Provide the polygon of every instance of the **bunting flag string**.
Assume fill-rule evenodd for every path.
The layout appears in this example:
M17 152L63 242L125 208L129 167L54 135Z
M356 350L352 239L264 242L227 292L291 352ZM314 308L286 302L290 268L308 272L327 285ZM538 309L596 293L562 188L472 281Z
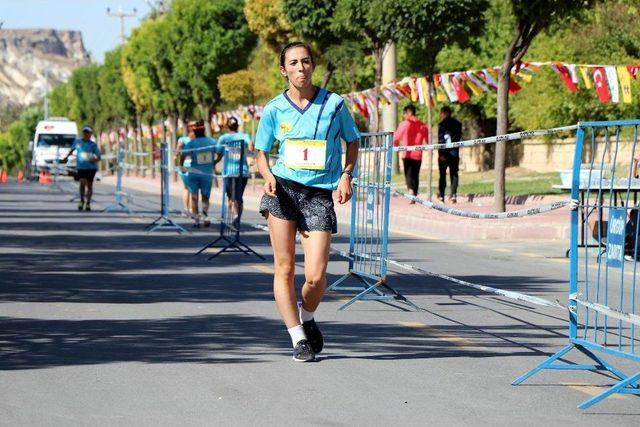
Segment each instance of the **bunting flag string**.
M444 73L439 73L432 76L406 77L401 80L381 86L378 90L370 89L343 95L353 112L361 115L368 120L377 102L381 105L393 104L404 98L420 104L433 106L442 102L461 103L468 102L472 96L478 96L486 92L497 91L500 67L490 67L485 69L459 71ZM637 79L640 69L640 65L606 65L574 64L555 61L551 62L531 62L523 61L512 70L509 85L509 94L513 95L522 89L522 84L531 82L534 76L546 66L555 72L570 92L577 92L584 89L590 90L595 89L597 98L603 103L632 103L631 81Z

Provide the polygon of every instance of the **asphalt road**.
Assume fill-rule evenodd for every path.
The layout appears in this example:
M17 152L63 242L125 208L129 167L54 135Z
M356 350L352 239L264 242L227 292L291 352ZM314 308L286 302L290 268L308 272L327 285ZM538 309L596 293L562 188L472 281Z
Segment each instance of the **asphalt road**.
M515 302L419 275L392 270L388 282L422 309L418 312L404 305L361 302L344 311L337 310L347 296L331 293L315 316L326 336L326 348L317 364L292 363L289 337L276 312L271 290L271 256L265 231L246 231L244 241L268 259L228 253L210 261L193 253L215 238L216 229L199 230L182 236L172 232L146 233L143 229L154 217L158 200L142 193L135 194L136 215L99 213L111 202L112 188L97 183L93 212L78 212L69 192L57 192L35 184L0 184L0 424L5 425L400 425L639 425L640 401L637 397L617 395L583 412L575 406L615 381L597 373L548 371L515 388L510 382L567 343L566 313ZM426 240L406 235L392 235L389 257L471 282L566 301L568 261L563 257L567 242L477 242ZM348 263L334 256L329 267L330 283L346 272ZM347 249L347 228L342 225L334 246ZM246 212L245 222L262 222L256 212ZM615 360L629 374L639 366ZM584 361L574 353L569 360Z

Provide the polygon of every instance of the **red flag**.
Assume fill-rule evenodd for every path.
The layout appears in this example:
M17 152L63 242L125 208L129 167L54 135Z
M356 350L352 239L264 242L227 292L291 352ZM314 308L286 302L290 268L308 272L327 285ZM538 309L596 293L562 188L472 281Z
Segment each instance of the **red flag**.
M629 65L628 64L627 69L632 78L636 78L640 69L640 66L636 65Z
M470 98L464 87L457 76L453 76L452 81L453 86L457 96L458 100L457 102L462 103L468 102Z
M559 64L553 64L553 69L558 73L569 90L573 92L577 92L578 88L573 81L571 74L568 68L565 65L557 63Z
M516 93L520 90L521 90L521 86L512 78L510 78L509 81L509 95L512 95Z
M611 102L611 95L607 83L606 73L603 67L595 67L594 70L593 77L599 100L604 103Z

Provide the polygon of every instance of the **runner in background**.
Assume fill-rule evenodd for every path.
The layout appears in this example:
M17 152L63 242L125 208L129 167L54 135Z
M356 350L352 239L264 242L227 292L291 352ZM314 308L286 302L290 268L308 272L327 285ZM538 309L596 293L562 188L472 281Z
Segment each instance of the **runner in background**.
M225 191L230 206L235 217L233 224L237 227L241 218L243 207L243 195L249 176L249 165L247 159L249 153L254 151L254 144L251 140L249 135L243 132L238 132L239 124L237 118L231 117L227 122L229 133L224 134L218 138L216 147L217 155L214 164L219 162L224 156L225 147L231 142L238 141L244 141L244 153L243 172L240 178L240 155L238 146L237 152L230 156L224 161L222 173Z
M89 125L85 125L82 129L82 138L77 138L74 142L71 149L61 163L66 163L71 154L76 150L77 166L77 175L80 185L79 184L80 201L78 205L78 210L90 211L93 187L93 183L98 167L98 163L101 157L101 153L96 143L91 138L94 130Z
M404 120L399 125L394 135L394 146L400 145L405 146L424 145L428 139L428 129L426 125L416 117L416 109L414 105L410 104L403 108L403 116ZM419 187L419 176L423 151L404 151L402 155L406 186L409 192L413 192L414 197L418 195ZM409 203L415 204L415 199Z
M208 216L209 203L214 169L213 158L216 143L214 139L205 136L205 126L203 121L198 121L191 126L195 137L185 144L180 156L180 163L183 168L188 155L191 160L191 164L187 182L191 198L191 206L194 219L194 227L200 227L201 218L205 227L210 226L210 220ZM202 203L202 210L200 213L198 200L200 195Z
M191 165L191 159L190 157L184 160L184 169L178 171L184 186L182 198L183 204L183 215L191 218L191 196L188 187L188 169ZM184 147L189 141L195 137L191 128L191 123L185 124L187 133L178 139L177 144L177 151L179 156L180 156Z

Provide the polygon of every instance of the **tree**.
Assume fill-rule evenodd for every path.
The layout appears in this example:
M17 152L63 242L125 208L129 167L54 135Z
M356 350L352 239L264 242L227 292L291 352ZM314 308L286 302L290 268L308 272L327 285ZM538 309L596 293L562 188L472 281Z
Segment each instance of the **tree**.
M187 79L194 99L200 110L207 126L207 133L211 133L209 121L211 110L220 100L217 82L220 75L238 70L246 67L252 49L255 45L256 36L250 31L242 9L242 3L234 0L220 0L216 2L203 2L195 0L173 0L171 12L175 35L174 43L179 43L182 53L174 62L175 71Z
M249 70L241 70L232 73L221 75L218 79L218 86L222 98L229 103L233 104L254 105L260 101L266 101L271 94L271 92L262 76L255 73Z
M119 126L135 123L135 106L128 93L122 77L122 47L120 46L106 53L104 64L101 68L98 79L99 85L99 95L102 119L100 120L107 126Z
M497 95L497 135L507 134L509 126L509 87L511 71L523 58L536 36L542 31L554 23L568 18L580 11L588 4L594 2L590 0L539 0L533 1L511 0L511 4L516 23L516 27L512 38L504 53L504 58L499 73ZM495 211L505 212L505 170L506 148L505 142L497 142L495 149L495 162L494 205Z
M68 81L67 99L69 103L69 118L81 124L89 123L98 129L102 128L101 117L98 79L100 72L100 66L94 64L90 64L85 66L75 69Z
M314 46L322 55L326 61L326 70L322 82L322 87L326 87L331 79L336 67L335 59L331 54L332 49L341 43L345 43L345 34L338 34L331 26L333 19L333 14L338 0L310 0L303 2L296 0L282 0L282 6L286 17L291 24L294 31L304 39L312 41Z
M253 32L275 53L279 53L281 48L292 39L294 35L293 28L285 16L283 5L283 0L253 0L245 2L244 9L244 14L248 23L249 29Z
M381 86L382 76L382 62L386 52L385 48L392 42L397 41L401 29L396 23L393 17L400 2L388 0L338 0L331 25L332 30L365 40L367 51L373 56L375 67L375 73L374 82L376 91ZM378 107L376 102L372 126L376 132L379 128L379 117Z

